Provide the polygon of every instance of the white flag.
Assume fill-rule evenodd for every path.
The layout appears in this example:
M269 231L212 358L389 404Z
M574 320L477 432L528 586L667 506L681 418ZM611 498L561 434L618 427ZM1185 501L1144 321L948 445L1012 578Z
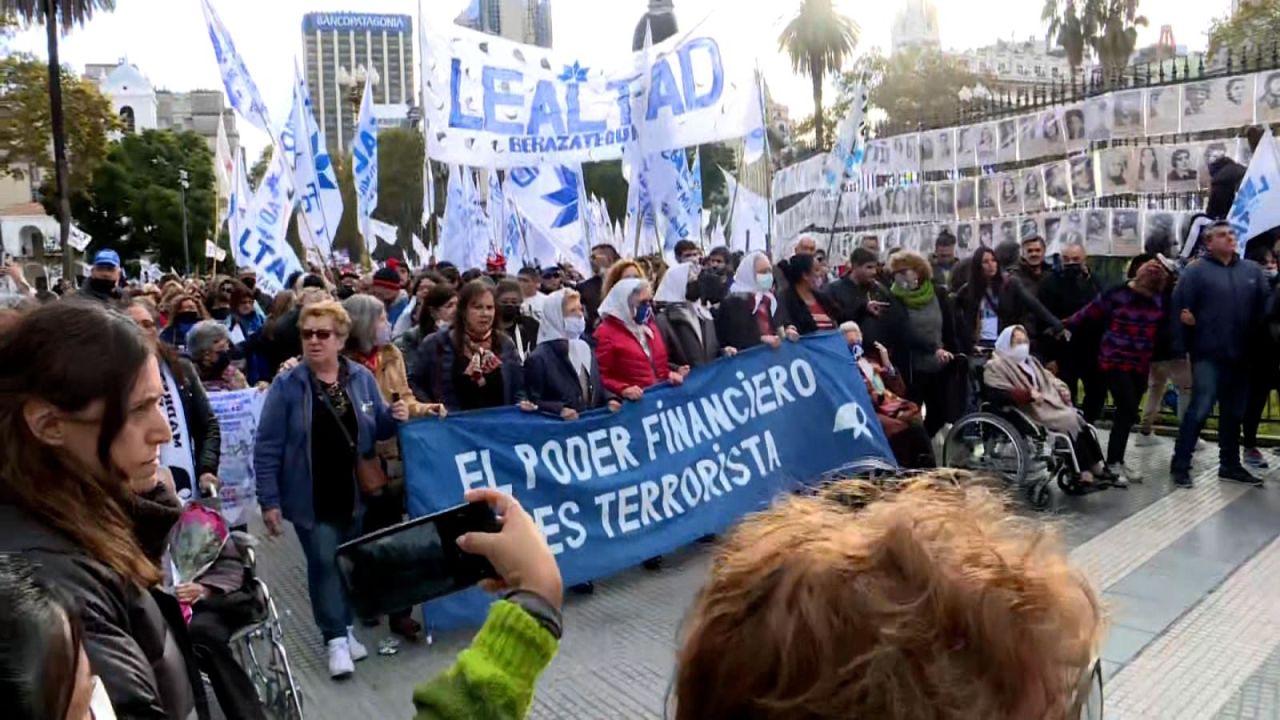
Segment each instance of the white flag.
M492 237L492 246L505 256L504 243L507 214L504 194L497 170L491 169L487 172L488 178L488 189L487 206Z
M78 227L72 224L69 230L68 244L78 252L83 252L92 241L92 236L82 230Z
M380 242L395 247L398 240L398 230L396 226L380 221L376 219L370 218L368 222L368 228L370 232L371 239L366 242L370 244L369 251L371 257L376 246Z
M434 179L429 144L426 140L429 136L429 124L425 116L421 121L424 143L423 208L421 222L422 227L427 227L436 212L436 201L434 189ZM419 62L427 54L428 40L425 30L425 24L422 19L422 1L418 0L417 7L417 21L420 53ZM428 75L424 67L420 65L418 74L421 84L421 97L425 99L428 95L427 85Z
M285 289L285 280L294 272L302 270L302 266L293 250L286 241L286 233L296 200L287 163L281 154L275 153L255 193L237 237L231 238L236 266L254 268L259 287L273 295Z
M332 252L333 241L344 210L341 193L324 137L319 131L310 94L304 77L295 65L295 81L292 112L280 136L280 144L289 155L299 199L306 221L298 223L304 246L309 245L327 260Z
M439 261L453 263L460 271L468 269L467 265L470 257L468 233L470 224L469 217L469 209L465 194L465 181L463 177L463 167L451 166L447 183L446 200L443 219L441 223L437 248Z
M725 232L725 226L722 220L718 220L711 234L710 243L713 248L720 247L728 247L728 241Z
M228 103L250 124L269 134L273 132L267 116L267 109L258 90L243 61L238 54L231 38L208 0L201 0L208 31L227 95Z
M233 241L239 237L241 231L245 224L253 199L253 195L249 187L248 175L242 150L240 154L235 161L232 188L229 197L227 219L229 236Z
M866 86L860 84L855 88L848 113L838 127L837 136L823 169L823 174L828 188L835 189L848 177L853 176L858 166L862 164L865 147L864 130L864 117L867 100Z
M415 233L411 235L411 246L416 258L416 264L415 269L419 269L426 266L429 260L429 251L418 234Z
M378 203L378 151L377 128L372 106L372 76L366 80L356 131L356 135L352 148L354 180L357 197L357 208L360 228L370 255L376 247L377 239L373 237L369 223Z
M221 198L227 199L233 190L232 186L235 169L235 159L232 154L227 134L224 120L220 113L219 117L215 145L215 171L218 193Z
M555 246L560 257L550 259L539 256L538 260L544 264L561 259L568 260L578 265L585 259L582 247L584 233L581 213L585 211L582 201L581 187L582 183L580 166L550 165L540 167L512 169L509 174L510 182L508 190L531 232Z
M1270 229L1280 225L1280 148L1269 129L1259 143L1250 161L1244 178L1238 190L1227 219L1235 227L1239 241L1238 252L1243 255L1247 241Z
M226 258L226 251L219 247L217 244L210 240L206 240L205 247L205 255L206 259L212 259L218 262L223 262Z
M730 221L730 234L729 250L748 252L765 249L768 226L768 206L765 198L740 185L731 174L721 168L726 184L726 190L730 199L732 210Z

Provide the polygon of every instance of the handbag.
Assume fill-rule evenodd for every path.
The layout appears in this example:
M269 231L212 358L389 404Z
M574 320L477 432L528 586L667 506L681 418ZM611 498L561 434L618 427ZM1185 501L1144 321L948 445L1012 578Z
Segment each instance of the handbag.
M376 454L371 454L367 457L359 455L358 446L335 409L324 392L313 387L315 393L333 416L349 446L352 453L355 457L355 472L357 483L362 494L370 496L380 495L388 485L389 481Z

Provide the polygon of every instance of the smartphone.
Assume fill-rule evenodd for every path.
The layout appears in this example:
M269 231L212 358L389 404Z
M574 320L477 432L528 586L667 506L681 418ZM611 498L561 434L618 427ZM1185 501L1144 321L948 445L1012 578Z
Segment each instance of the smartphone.
M501 526L487 503L478 502L461 505L374 532L341 545L337 551L337 567L353 609L359 617L375 617L399 610L470 587L484 579L498 577L490 562L482 556L465 553L457 546L457 537L470 532L500 532Z

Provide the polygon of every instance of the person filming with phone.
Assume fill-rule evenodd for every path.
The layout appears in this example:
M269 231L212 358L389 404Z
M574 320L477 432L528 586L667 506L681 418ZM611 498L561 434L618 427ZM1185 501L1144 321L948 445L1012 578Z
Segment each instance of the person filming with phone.
M298 320L303 348L303 362L278 376L269 391L261 414L254 454L258 498L265 524L273 538L284 534L284 519L292 522L306 557L309 593L315 621L327 646L330 675L338 679L354 673L353 661L367 657L367 650L352 635L352 614L336 570L335 555L338 544L358 536L362 497L384 491L387 481L375 454L375 442L395 437L398 421L408 420L409 410L403 399L387 406L372 373L361 364L341 356L352 322L344 307L331 299L304 306Z

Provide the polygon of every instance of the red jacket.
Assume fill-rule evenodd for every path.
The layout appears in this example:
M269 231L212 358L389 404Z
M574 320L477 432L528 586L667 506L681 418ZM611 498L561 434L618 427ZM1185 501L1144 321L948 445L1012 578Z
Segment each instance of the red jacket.
M649 345L652 355L652 362L639 341L617 317L607 316L593 334L596 341L596 354L603 383L610 392L620 394L625 387L635 386L643 389L667 380L671 373L668 362L668 353L657 326L651 318L646 325L651 331Z

